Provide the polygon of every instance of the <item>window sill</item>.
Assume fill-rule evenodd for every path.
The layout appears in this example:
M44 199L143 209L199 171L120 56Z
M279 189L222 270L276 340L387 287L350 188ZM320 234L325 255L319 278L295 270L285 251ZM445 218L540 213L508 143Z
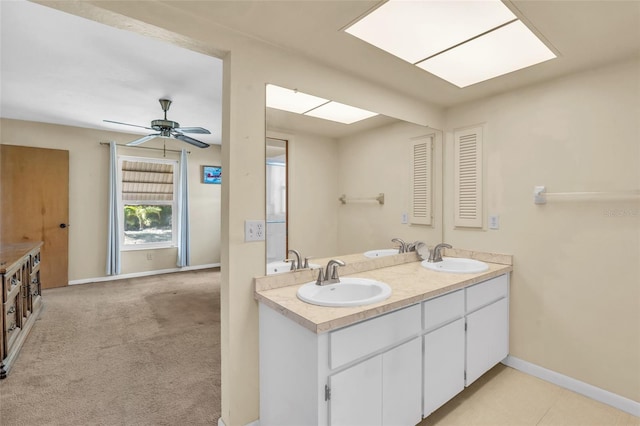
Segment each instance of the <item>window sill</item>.
M173 244L163 245L143 244L145 245L125 246L121 246L121 252L131 251L150 250L169 249L173 249L177 248L177 245Z

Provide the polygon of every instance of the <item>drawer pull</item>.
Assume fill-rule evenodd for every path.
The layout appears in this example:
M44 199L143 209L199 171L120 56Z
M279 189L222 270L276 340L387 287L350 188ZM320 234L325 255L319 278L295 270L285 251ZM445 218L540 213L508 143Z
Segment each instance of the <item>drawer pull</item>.
M15 305L13 305L8 309L7 314L11 314L15 312L16 312L16 310Z
M10 333L14 331L17 327L17 324L14 322L7 330L8 333Z

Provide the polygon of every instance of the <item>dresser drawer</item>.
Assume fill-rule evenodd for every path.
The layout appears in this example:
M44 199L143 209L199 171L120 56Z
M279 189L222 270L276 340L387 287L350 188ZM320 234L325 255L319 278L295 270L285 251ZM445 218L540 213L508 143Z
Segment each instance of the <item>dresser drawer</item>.
M4 277L4 289L2 297L2 301L5 302L11 298L17 292L22 280L22 268L16 268L9 271L7 271Z
M423 302L423 329L429 330L457 319L463 317L465 312L464 294L464 290L457 290L457 291L434 298Z
M6 348L6 353L10 352L16 338L20 331L20 325L21 316L18 293L8 301L3 304L4 326L4 333Z
M39 267L41 259L41 253L39 248L31 253L30 259L31 261L31 269L30 269L32 273L37 270L39 270Z
M330 368L334 369L364 356L393 345L419 333L421 328L421 305L415 305L331 332L329 336L329 360Z
M465 311L470 312L507 296L508 292L508 275L502 275L500 276L478 284L471 286L466 289L467 306Z

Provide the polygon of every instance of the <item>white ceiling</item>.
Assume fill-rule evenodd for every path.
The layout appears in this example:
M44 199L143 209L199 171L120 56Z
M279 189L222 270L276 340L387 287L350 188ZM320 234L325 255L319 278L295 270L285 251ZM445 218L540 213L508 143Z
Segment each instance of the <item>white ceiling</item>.
M129 32L109 27L36 4L21 1L13 2L0 1L1 25L1 92L0 115L4 117L64 124L144 134L145 130L101 123L102 118L146 126L153 119L161 118L162 114L157 98L166 97L174 101L167 117L185 126L200 126L212 130L212 137L197 137L209 143L220 143L222 61ZM423 101L445 107L467 102L571 73L640 56L640 1L513 1L504 3L560 55L557 59L461 89L359 40L340 30L379 3L371 0L341 1L155 1L156 8L187 17L204 18L212 23L280 46L335 68L343 70ZM104 2L105 7L127 7L125 2Z
M159 99L166 98L173 101L166 118L177 122L184 127L203 127L211 131L211 135L190 135L205 142L220 144L221 138L222 60L204 55L128 31L121 30L37 4L24 1L0 1L1 37L1 93L0 112L2 117L138 134L153 133L148 130L101 122L105 119L150 127L151 120L164 118Z

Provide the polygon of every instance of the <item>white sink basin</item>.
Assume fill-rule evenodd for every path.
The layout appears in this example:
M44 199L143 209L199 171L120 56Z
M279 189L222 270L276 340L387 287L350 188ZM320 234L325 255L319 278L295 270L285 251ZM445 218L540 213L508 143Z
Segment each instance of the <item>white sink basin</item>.
M391 289L387 284L382 282L364 278L355 278L348 277L344 278L340 278L340 283L317 286L315 281L307 283L300 287L297 293L298 298L303 301L311 304L323 306L338 307L356 306L372 304L385 300L391 295Z
M425 261L421 262L422 266L428 269L441 272L456 273L477 273L487 271L489 266L485 263L477 260L465 258L461 258L443 257L442 262L431 262Z
M368 258L372 258L388 256L397 254L399 253L398 249L395 249L391 248L393 249L387 249L371 250L364 253L364 256Z
M291 263L282 261L275 261L267 264L267 275L281 274L282 273L291 272ZM316 269L321 267L321 265L317 264L310 263L309 265L310 269Z

